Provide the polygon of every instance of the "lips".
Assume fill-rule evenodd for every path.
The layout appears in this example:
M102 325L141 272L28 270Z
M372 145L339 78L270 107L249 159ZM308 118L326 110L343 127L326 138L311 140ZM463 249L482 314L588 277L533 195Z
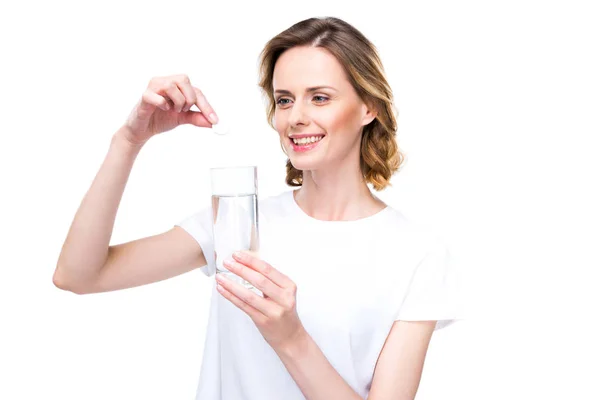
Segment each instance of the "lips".
M292 138L290 138L290 142L293 150L295 151L293 152L306 152L311 150L318 146L321 142L325 140L325 135L311 135L307 137L313 136L320 137L321 137L321 139L315 142L304 144L295 144ZM308 136L304 136L302 137L306 137Z
M289 137L290 139L294 138L297 139L309 137L316 136L314 137L325 136L325 134L317 133L308 133L306 134L298 134L290 135Z

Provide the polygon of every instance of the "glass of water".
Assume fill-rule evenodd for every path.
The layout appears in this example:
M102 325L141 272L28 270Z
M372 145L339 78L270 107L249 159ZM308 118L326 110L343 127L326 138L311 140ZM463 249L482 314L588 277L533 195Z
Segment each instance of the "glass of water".
M213 229L214 246L217 274L223 273L233 280L261 295L260 291L245 280L229 271L223 266L223 261L228 258L232 258L232 253L241 250L246 250L258 256L259 246L257 186L257 166L241 166L237 167L230 167L210 168L212 192Z

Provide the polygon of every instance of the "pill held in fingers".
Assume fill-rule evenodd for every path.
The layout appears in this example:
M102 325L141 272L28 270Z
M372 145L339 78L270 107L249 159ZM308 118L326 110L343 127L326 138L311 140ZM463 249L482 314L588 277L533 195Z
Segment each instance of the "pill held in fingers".
M230 129L229 128L226 124L221 121L220 121L216 124L212 125L212 129L214 133L221 135L226 135L230 133Z

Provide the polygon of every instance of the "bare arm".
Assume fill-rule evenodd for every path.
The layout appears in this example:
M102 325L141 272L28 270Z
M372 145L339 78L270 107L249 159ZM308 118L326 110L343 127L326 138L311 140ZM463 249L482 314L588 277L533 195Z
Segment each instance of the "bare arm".
M109 247L107 260L94 280L85 285L80 286L72 290L79 294L87 294L124 289L148 284L164 280L190 271L207 263L202 251L195 239L179 226L175 226L169 231L156 235Z
M124 138L125 128L121 128L113 135L108 153L90 188L83 199L72 223L60 254L53 279L55 285L66 290L76 291L80 287L88 285L97 277L102 267L108 259L109 247L117 211L128 179L133 165L142 145L134 145Z
M167 279L182 274L207 263L202 251L195 239L177 225L167 232L121 244L109 246L116 215L131 168L139 150L121 138L118 131L113 137L109 152L97 175L77 212L62 249L54 276L53 281L57 287L79 294L85 294L118 290L147 284Z
M108 152L91 186L77 211L62 248L52 280L57 287L77 293L88 293L121 289L158 281L177 275L207 263L198 243L182 229L177 227L161 234L114 246L109 246L118 208L135 160L144 144L154 135L168 131L182 124L192 124L199 127L208 127L217 122L217 118L202 92L193 86L186 74L152 78L142 97L129 116L126 123L113 135ZM198 106L199 112L189 110L194 105Z
M385 399L410 400L415 399L420 382L426 356L432 335L436 325L436 321L403 321L399 320L394 323L377 361L368 400L373 400Z
M377 361L371 388L367 398L371 400L414 400L420 381L427 350L437 321L396 321L387 337L386 341ZM361 398L344 380L332 366L312 338L305 332L285 348L277 348L276 352L307 399L357 399Z

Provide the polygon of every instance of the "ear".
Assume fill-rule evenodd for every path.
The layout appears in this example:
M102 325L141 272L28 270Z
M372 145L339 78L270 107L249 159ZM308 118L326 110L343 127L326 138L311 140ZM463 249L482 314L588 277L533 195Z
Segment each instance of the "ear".
M378 113L374 106L373 106L369 104L363 104L362 111L363 113L362 126L366 126L370 123L377 117Z

